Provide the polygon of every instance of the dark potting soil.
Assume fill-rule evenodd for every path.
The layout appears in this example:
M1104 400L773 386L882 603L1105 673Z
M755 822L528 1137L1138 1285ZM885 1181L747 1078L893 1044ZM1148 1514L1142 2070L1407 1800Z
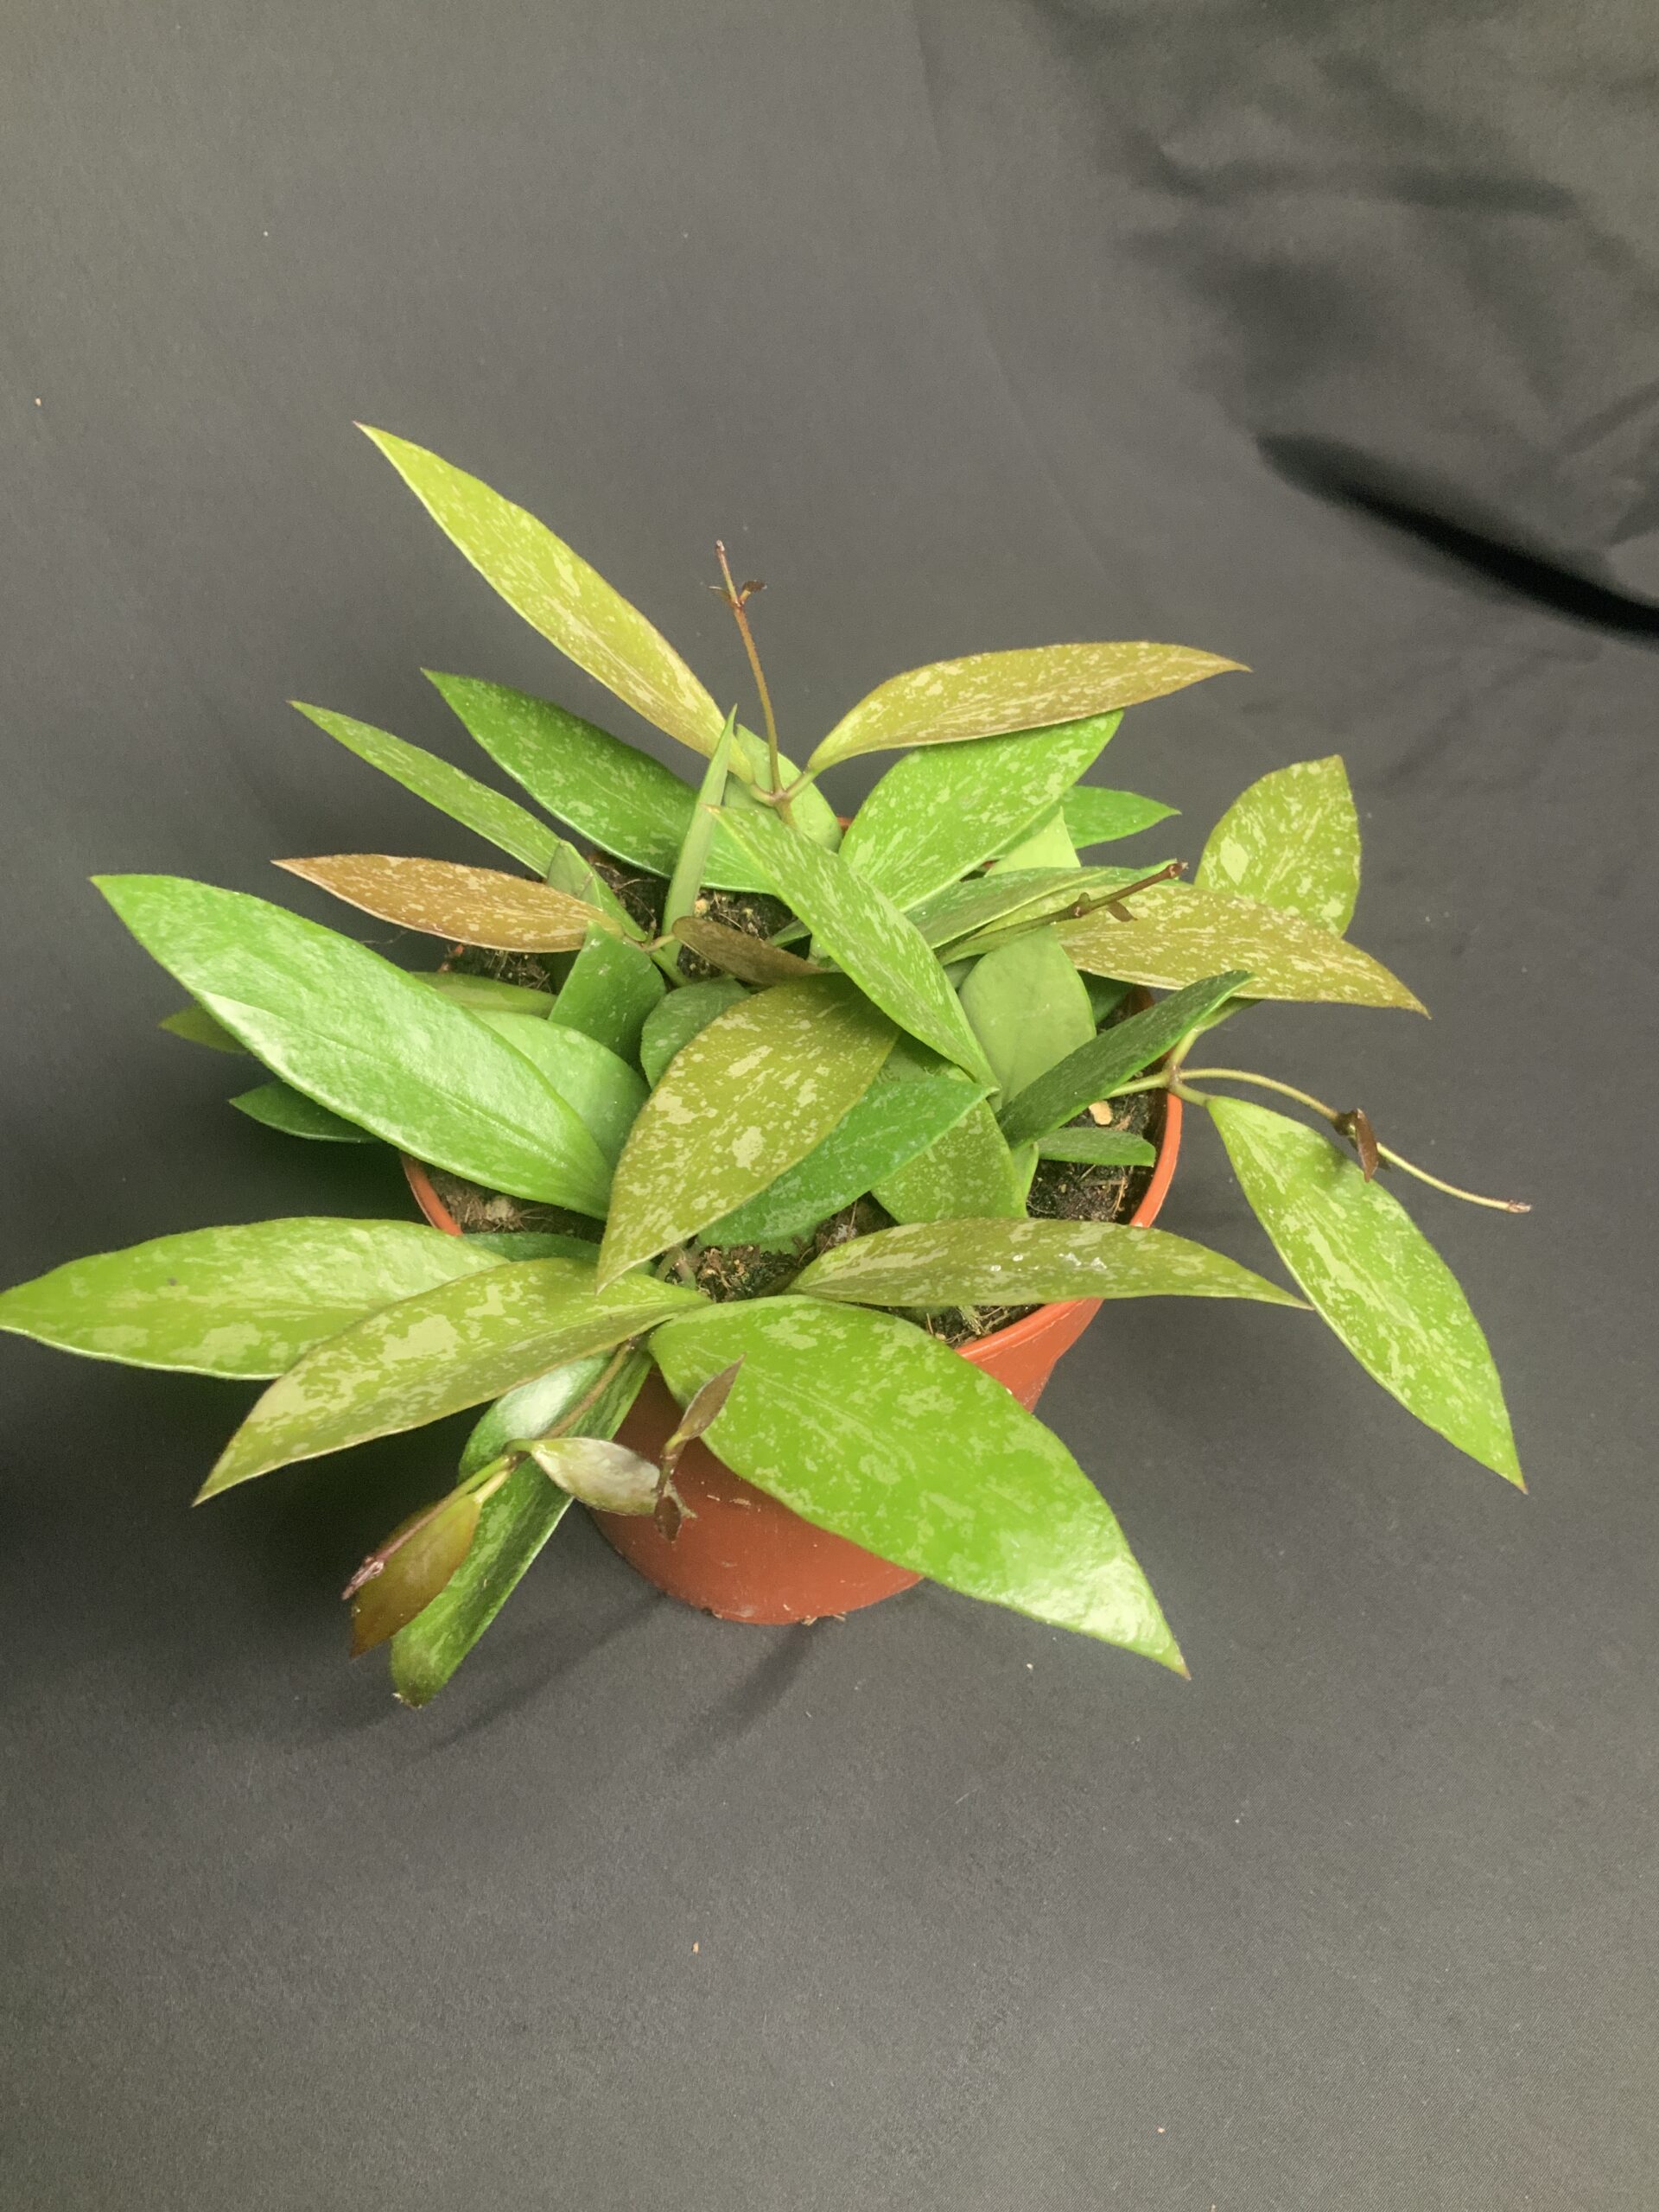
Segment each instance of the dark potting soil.
M779 1293L814 1258L849 1239L895 1224L876 1199L867 1195L783 1249L749 1245L684 1249L680 1272L715 1303ZM1149 1183L1150 1170L1039 1160L1030 1188L1027 1211L1038 1218L1108 1222L1128 1220ZM429 1172L433 1187L462 1232L534 1230L576 1236L597 1243L601 1224L559 1207L511 1198L435 1167ZM455 946L443 964L448 969L552 991L561 982L570 956L537 956ZM898 1311L953 1347L978 1340L1040 1309L1026 1306ZM697 912L749 935L770 938L794 917L773 897L715 891L702 894ZM659 931L666 882L594 852L589 861L640 926ZM1146 1135L1152 1125L1158 1093L1136 1093L1114 1102L1109 1125L1081 1114L1073 1124ZM682 971L691 980L704 980L721 972L686 950L681 956ZM1126 1003L1108 1018L1107 1027L1133 1009Z

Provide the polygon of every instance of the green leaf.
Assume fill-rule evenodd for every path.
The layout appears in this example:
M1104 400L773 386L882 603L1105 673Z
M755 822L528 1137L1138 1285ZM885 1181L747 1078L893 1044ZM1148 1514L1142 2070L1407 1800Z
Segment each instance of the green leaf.
M1075 873L1081 866L1061 810L1056 809L1033 827L1019 841L991 863L991 874L1050 868Z
M961 987L960 1001L995 1075L1000 1095L1014 1097L1077 1048L1095 1040L1095 1024L1086 988L1052 929L1044 928L1022 936L978 960Z
M925 749L907 754L889 768L866 798L842 840L842 858L905 909L943 890L990 856L1003 851L1051 810L1069 785L1092 764L1116 728L1120 716L1111 715L1005 737L973 741L943 752Z
M702 882L715 832L720 826L735 726L735 709L728 718L700 785L690 824L677 854L664 901L662 924L665 932L672 930L675 921L693 912Z
M228 1103L245 1115L283 1134L314 1141L359 1144L377 1141L372 1134L340 1117L304 1094L279 1081L272 1081L232 1097Z
M1062 803L1065 824L1075 847L1080 850L1134 835L1179 811L1160 802L1132 793L1080 784L1067 792Z
M521 1230L496 1231L467 1231L466 1240L469 1245L493 1253L502 1260L516 1262L551 1257L578 1259L592 1265L599 1249L595 1240L556 1232Z
M1065 1300L1170 1295L1240 1298L1298 1307L1294 1296L1217 1252L1164 1231L1098 1223L1026 1218L947 1221L901 1226L851 1240L815 1259L795 1281L798 1294L875 1306L938 1309L960 1306L1037 1304Z
M855 707L817 747L807 763L813 772L859 754L909 746L938 746L1105 715L1173 692L1215 674L1240 670L1243 665L1189 647L1135 642L1071 645L981 654L933 664L890 678Z
M518 805L440 758L369 724L294 700L296 709L353 753L542 876L546 874L557 841L547 826Z
M694 1292L640 1276L597 1291L593 1267L570 1260L551 1259L499 1266L387 1307L315 1347L262 1395L221 1456L200 1495L205 1498L280 1466L423 1425L480 1402L565 1361L613 1346L699 1301Z
M1078 968L1128 982L1166 988L1183 986L1230 965L1248 970L1252 998L1395 1007L1427 1011L1413 993L1382 964L1344 939L1300 918L1244 898L1165 881L1135 895L1127 925L1103 912L1061 925L1062 940Z
M549 1017L554 1003L551 993L491 977L449 971L430 972L415 971L415 979L424 983L454 1004L473 1012L512 1013L534 1017ZM603 941L608 944L616 941L605 934Z
M946 1586L1120 1644L1185 1672L1174 1640L1111 1512L1063 1445L997 1382L924 1332L895 1317L795 1297L724 1305L658 1330L650 1349L681 1403L736 1357L745 1365L708 1440L727 1465L810 1522Z
M165 1018L157 1026L163 1030L182 1039L229 1054L245 1057L245 1046L201 1007L192 1003Z
M129 875L93 880L137 939L269 1067L298 1090L402 1149L499 1191L596 1215L605 1211L609 1167L576 1114L523 1058L473 1016L366 948L256 898L179 878Z
M703 1240L709 1244L772 1243L810 1231L928 1148L984 1095L982 1090L948 1067L903 1082L879 1077L814 1150L747 1202L704 1230Z
M668 987L656 964L637 946L601 930L591 930L585 938L549 1018L554 1025L583 1033L630 1064L638 1058L642 1031L647 1017L661 1001Z
M574 846L562 838L556 840L556 850L545 873L545 880L553 889L565 892L595 909L616 925L616 933L636 943L643 942L650 933L636 919L596 869Z
M1298 1284L1363 1367L1417 1417L1481 1463L1524 1489L1502 1388L1484 1337L1450 1269L1391 1194L1320 1135L1277 1113L1238 1100L1212 1098L1208 1106L1249 1204Z
M1156 1163L1156 1147L1146 1139L1123 1131L1080 1126L1062 1128L1035 1141L1038 1159L1100 1166L1149 1166Z
M774 891L812 932L816 950L835 960L870 1000L903 1029L988 1083L993 1079L985 1056L932 952L898 907L836 855L827 854L779 822L757 813L732 817L731 832L770 878Z
M385 855L353 854L278 861L276 865L372 915L407 928L493 950L533 952L569 950L580 945L588 928L614 926L600 910L539 881L454 863Z
M600 1268L605 1283L723 1217L807 1155L869 1086L893 1047L894 1031L842 978L828 976L772 987L730 1006L677 1052L634 1124L616 1173Z
M724 719L697 677L645 617L535 517L442 459L393 435L362 425L452 541L510 605L572 661L652 723L702 754L711 753Z
M792 796L790 808L794 829L826 849L837 850L843 836L840 817L816 785L808 785ZM771 789L770 759L766 740L739 724L736 734L738 747L753 772L753 784L763 791ZM761 807L765 804L743 781L734 781L728 797L734 807ZM726 839L717 838L713 865L717 868L730 865L734 859L742 866L741 857ZM786 754L779 751L779 768L785 787L801 774L798 765ZM721 887L734 888L724 874L716 873L709 878Z
M484 1506L479 1531L464 1564L438 1598L393 1639L391 1669L395 1692L405 1705L419 1708L437 1694L479 1640L565 1514L572 1501L527 1463ZM539 1433L564 1418L601 1375L607 1360L601 1356L569 1364L507 1395L479 1423L461 1467L463 1476L484 1467L517 1435ZM620 1425L651 1366L645 1354L635 1353L572 1433L608 1437ZM499 1415L505 1420L499 1433L490 1429Z
M639 1059L648 1081L654 1088L678 1052L728 1007L749 995L734 978L723 976L677 988L670 993L647 1018L641 1034Z
M950 886L911 911L910 918L925 939L948 960L957 943L1001 925L1063 913L1080 899L1092 899L1125 889L1146 878L1147 868L1109 868L1084 869L1053 868L1001 871L997 871Z
M1019 1169L988 1104L981 1100L925 1149L874 1184L874 1194L883 1207L900 1223L936 1221L949 1218L1024 1215L1028 1179Z
M647 1094L644 1079L626 1062L582 1030L517 1014L481 1014L478 1018L531 1062L578 1115L608 1163L613 1167Z
M1360 877L1360 832L1351 791L1340 755L1281 767L1251 785L1222 817L1207 842L1194 880L1200 889L1241 893L1342 935L1352 917Z
M529 1457L543 1478L594 1511L629 1516L651 1514L656 1503L660 1476L657 1464L615 1441L570 1435L529 1443Z
M475 1496L451 1497L416 1514L389 1537L360 1568L346 1592L352 1604L353 1634L350 1654L353 1659L388 1641L438 1596L459 1570L471 1549L480 1522L480 1508Z
M1193 984L1147 1010L1102 1031L1010 1100L1000 1116L1004 1133L1012 1144L1039 1138L1061 1128L1090 1104L1105 1099L1116 1086L1134 1078L1170 1050L1250 978L1244 970L1231 970Z
M120 1363L236 1377L267 1378L284 1373L305 1351L385 1306L502 1265L499 1256L423 1225L391 1221L297 1217L189 1231L76 1260L0 1294L0 1327L62 1349Z

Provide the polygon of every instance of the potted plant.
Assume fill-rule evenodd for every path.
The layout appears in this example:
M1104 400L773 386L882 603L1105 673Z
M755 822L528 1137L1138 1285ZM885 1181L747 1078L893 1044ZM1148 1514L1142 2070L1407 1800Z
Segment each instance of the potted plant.
M1350 1110L1215 1055L1206 1040L1263 998L1421 1009L1408 987L1345 938L1360 869L1357 816L1339 759L1294 763L1246 790L1209 837L1191 885L1178 866L1085 864L1081 855L1169 817L1169 807L1084 781L1126 709L1238 665L1204 652L1135 642L992 652L900 674L855 705L798 766L782 752L747 607L759 585L720 582L749 657L764 734L721 709L652 626L535 518L436 456L380 431L369 433L466 556L543 636L702 762L697 784L550 702L469 677L431 679L474 738L542 814L378 728L307 706L321 730L497 847L512 868L357 853L281 864L429 947L419 971L263 899L174 877L99 878L120 919L191 996L162 1026L268 1071L232 1103L297 1138L397 1147L427 1221L302 1218L201 1230L74 1262L0 1295L0 1325L99 1358L268 1382L201 1488L205 1498L293 1463L485 1405L453 1486L389 1535L348 1585L357 1652L389 1641L398 1694L423 1704L454 1671L575 1500L662 1586L737 1618L803 1618L866 1603L923 1575L1185 1669L1177 1644L1107 1503L1028 1406L1100 1300L1141 1295L1246 1298L1317 1311L1383 1388L1471 1456L1520 1484L1510 1422L1486 1343L1455 1281L1387 1185L1404 1176L1491 1206L1412 1165ZM1301 1295L1151 1224L1173 1165L1183 1106L1211 1117L1249 1204ZM858 756L898 755L847 823L819 789L823 772Z

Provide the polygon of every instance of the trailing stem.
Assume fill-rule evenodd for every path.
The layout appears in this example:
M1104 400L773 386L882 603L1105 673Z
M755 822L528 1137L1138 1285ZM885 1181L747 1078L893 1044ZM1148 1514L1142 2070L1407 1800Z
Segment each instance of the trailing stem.
M723 543L716 540L715 550L723 580L723 595L732 611L744 644L761 706L768 749L772 798L783 819L793 828L789 794L784 785L774 713L764 672L746 611L746 601L763 586L754 582L747 582L740 588L735 585Z

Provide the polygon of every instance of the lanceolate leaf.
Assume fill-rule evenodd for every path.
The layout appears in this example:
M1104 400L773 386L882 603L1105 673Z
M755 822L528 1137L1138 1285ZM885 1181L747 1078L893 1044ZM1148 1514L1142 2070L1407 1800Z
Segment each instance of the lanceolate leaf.
M1048 868L992 872L951 886L912 910L910 918L930 944L941 949L941 958L955 957L949 948L983 930L1037 916L1061 915L1079 899L1095 900L1142 881L1149 872L1146 868Z
M658 1331L651 1351L680 1402L739 1357L744 1369L708 1440L728 1465L810 1521L949 1587L1120 1644L1185 1672L1174 1640L1111 1512L1062 1444L995 1382L922 1331L897 1318L798 1297L724 1305Z
M741 983L728 976L680 988L669 994L647 1018L640 1038L640 1062L649 1083L655 1087L675 1055L722 1012L747 995Z
M1095 1021L1083 980L1050 928L1031 931L978 960L961 987L960 1001L990 1062L1001 1096L1012 1098L1095 1036Z
M509 1390L486 1411L472 1429L458 1465L462 1478L478 1472L499 1457L518 1440L539 1436L563 1421L597 1383L613 1362L613 1354L603 1352L566 1362ZM580 1433L591 1433L584 1421L577 1423Z
M874 1194L886 1210L901 1223L992 1216L1024 1216L1027 1179L1020 1173L988 1103L976 1103L926 1149L873 1184Z
M1109 1096L1115 1086L1135 1077L1165 1054L1250 978L1245 971L1236 969L1208 978L1100 1033L1011 1099L1001 1115L1004 1132L1011 1144L1039 1138L1061 1128L1087 1106Z
M1340 755L1281 767L1250 785L1222 817L1207 842L1194 880L1198 888L1240 893L1341 934L1352 917L1360 876L1360 832L1351 791Z
M611 1166L619 1159L628 1132L646 1098L646 1087L640 1075L625 1061L584 1032L547 1020L529 1019L521 1015L484 1013L479 1018L536 1065L562 1097L574 1109Z
M1035 1141L1038 1158L1090 1166L1128 1166L1154 1165L1157 1157L1155 1147L1144 1138L1123 1131L1082 1126L1062 1128Z
M617 1170L601 1261L600 1279L607 1283L722 1217L807 1155L870 1085L895 1041L893 1028L842 980L826 976L774 987L734 1003L679 1050L635 1122Z
M1179 811L1160 802L1132 793L1080 784L1067 792L1063 802L1064 820L1073 843L1080 850L1136 834Z
M241 1043L201 1007L192 1004L163 1019L158 1025L162 1030L183 1039L228 1054L245 1056L245 1049Z
M284 1373L304 1351L385 1306L502 1265L499 1256L423 1225L399 1222L296 1217L191 1231L78 1260L0 1294L0 1326L68 1351L127 1364L236 1377L266 1378Z
M515 802L498 793L448 762L386 732L346 716L296 701L292 702L302 715L356 755L540 875L545 874L557 842L552 831Z
M790 805L793 827L828 850L837 850L843 835L839 817L815 785L810 784L794 794ZM739 724L736 734L738 747L753 772L753 788L745 781L734 780L728 793L732 806L762 806L764 802L753 795L753 789L771 790L770 757L766 741ZM741 868L741 857L724 837L717 837L713 868L728 867L735 857ZM800 775L797 764L780 750L779 768L785 787ZM724 887L734 887L724 874L713 873L709 879Z
M524 951L565 950L579 946L590 927L616 927L603 912L541 882L495 871L441 861L382 855L342 855L275 863L363 911L402 926L486 949Z
M728 781L735 722L734 709L721 734L697 793L691 817L675 862L664 900L663 923L665 931L694 909L703 880L714 837L720 823Z
M889 1081L884 1072L811 1153L740 1208L708 1227L702 1236L710 1244L767 1243L804 1234L868 1192L934 1143L983 1096L982 1088L944 1067L906 1081Z
M279 1466L421 1426L489 1398L560 1363L612 1346L701 1301L691 1291L640 1277L596 1292L593 1268L571 1260L551 1259L499 1266L388 1308L318 1345L264 1394L225 1451L200 1493L204 1498Z
M1081 864L1061 810L1057 808L1023 834L1016 842L991 863L991 874L1039 868L1057 868L1075 873Z
M554 1002L551 993L491 977L450 971L429 972L415 971L416 979L426 984L452 1003L473 1012L505 1012L544 1018L550 1014ZM615 942L607 936L603 939L607 944Z
M644 1021L662 1000L667 987L659 969L642 950L598 928L588 931L550 1016L554 1025L583 1032L628 1063L637 1059Z
M476 1497L466 1495L445 1500L416 1516L382 1545L350 1586L353 1630L350 1656L355 1658L385 1642L407 1624L442 1592L465 1560L474 1540L481 1512Z
M913 745L932 746L1044 727L1086 716L1102 715L1176 691L1211 675L1241 669L1241 664L1188 647L1136 642L1068 645L976 655L906 672L885 682L850 711L815 750L807 764L814 772L861 753Z
M732 834L767 874L776 893L812 932L815 947L834 959L869 999L902 1028L988 1083L993 1079L985 1056L931 950L898 908L836 855L829 855L779 822L757 813L733 816Z
M510 1194L602 1213L608 1185L607 1166L575 1114L533 1068L470 1014L363 946L257 899L177 878L126 876L94 879L118 913L146 949L273 1071L308 1096L416 1156Z
M531 1444L530 1459L544 1478L594 1511L643 1516L653 1510L660 1474L657 1465L617 1442L568 1435Z
M550 1257L575 1258L592 1264L597 1254L597 1240L556 1232L524 1230L467 1231L466 1240L470 1247L493 1253L502 1260L516 1262Z
M703 917L688 914L674 921L672 935L704 961L748 983L762 987L779 982L799 980L823 972L816 964L768 941Z
M364 427L449 537L510 605L569 658L648 721L699 753L711 752L723 718L702 684L654 626L582 559L533 516L441 458L389 433Z
M556 850L543 876L551 888L564 893L593 907L610 921L620 935L639 944L650 934L630 912L591 862L585 859L575 846L562 838L556 840Z
M231 1098L229 1103L245 1115L281 1133L313 1141L350 1143L372 1143L374 1136L285 1084L272 1081Z
M906 1225L849 1241L814 1260L796 1280L796 1291L821 1298L885 1306L936 1308L985 1304L1011 1306L1088 1298L1106 1299L1165 1295L1242 1298L1294 1306L1300 1304L1292 1294L1203 1245L1158 1230L1090 1222L994 1219Z
M890 767L865 799L842 842L842 858L904 909L938 893L990 856L1004 851L1057 803L1068 786L1091 765L1117 727L1119 715L1110 715L1001 737L969 741L944 752L925 749L907 754Z
M1125 981L1167 988L1185 985L1230 964L1248 969L1253 998L1396 1007L1427 1011L1412 992L1377 961L1327 930L1256 900L1165 882L1135 896L1127 925L1104 912L1060 926L1062 939L1079 969Z
M410 1707L424 1706L439 1692L485 1631L573 1502L528 1462L484 1505L480 1528L464 1564L438 1597L394 1639L391 1650L391 1678L397 1696ZM601 1357L573 1363L508 1395L479 1425L461 1469L464 1476L486 1465L517 1434L538 1433L564 1417L598 1379L607 1362ZM635 1353L624 1365L596 1404L582 1416L574 1433L602 1437L613 1434L632 1404L651 1363L644 1353ZM509 1414L499 1443L485 1433L493 1420Z
M1214 1098L1209 1106L1247 1198L1294 1277L1362 1366L1415 1415L1478 1461L1524 1488L1500 1383L1484 1336L1454 1276L1392 1195L1320 1135L1277 1113L1238 1100Z

